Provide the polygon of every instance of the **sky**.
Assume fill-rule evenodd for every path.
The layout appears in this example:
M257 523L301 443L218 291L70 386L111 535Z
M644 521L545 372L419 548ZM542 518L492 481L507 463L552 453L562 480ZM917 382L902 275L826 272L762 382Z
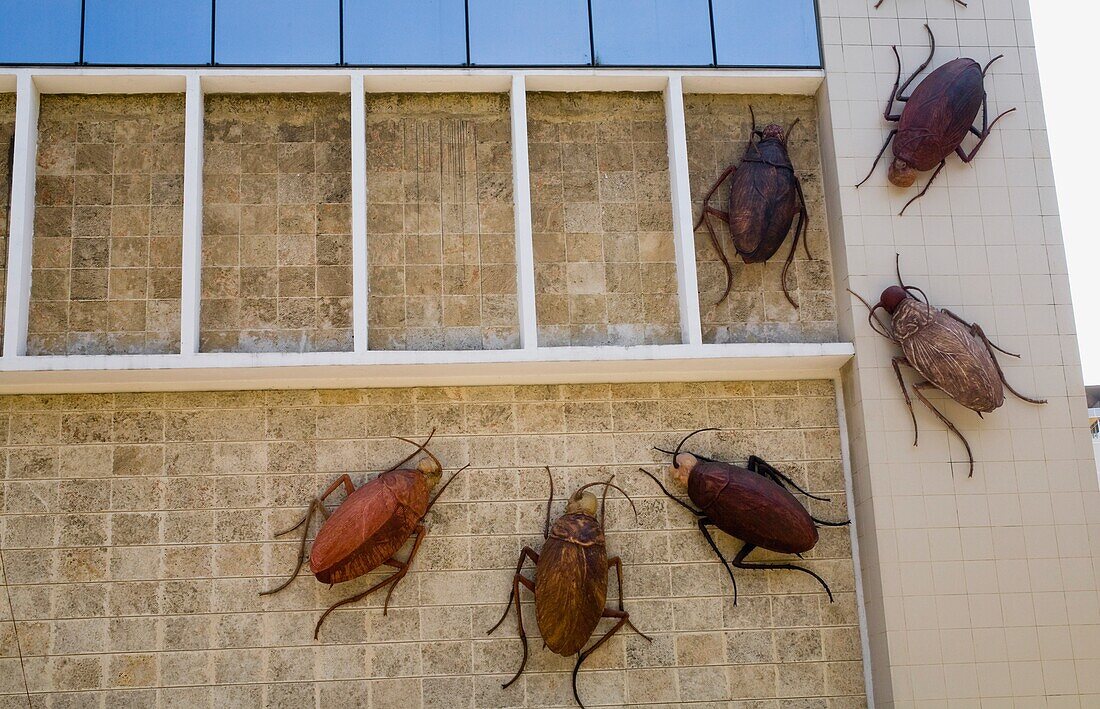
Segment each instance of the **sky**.
M1064 238L1066 248L1085 383L1100 385L1100 302L1091 302L1097 293L1100 272L1100 216L1092 212L1097 200L1094 169L1100 164L1100 132L1094 127L1100 116L1097 110L1097 88L1086 79L1097 57L1095 28L1100 24L1100 4L1070 0L1031 0L1031 10Z

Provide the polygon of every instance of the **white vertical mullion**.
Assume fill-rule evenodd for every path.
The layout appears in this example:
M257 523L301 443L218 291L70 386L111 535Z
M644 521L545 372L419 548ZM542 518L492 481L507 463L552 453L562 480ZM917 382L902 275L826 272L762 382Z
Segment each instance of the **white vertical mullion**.
M3 357L12 358L24 355L26 350L29 317L34 221L34 209L39 108L40 102L39 92L30 73L22 73L17 78L15 137L10 198L6 295L6 311L4 315L4 332Z
M184 187L181 310L181 355L193 354L199 351L201 293L201 265L203 206L203 183L204 97L200 74L188 74L186 82Z
M515 74L512 79L510 102L515 231L515 251L517 270L517 299L521 348L535 350L538 346L538 335L535 302L535 283L532 236L532 217L529 158L526 84L524 74Z
M351 150L352 222L353 339L355 352L364 353L368 352L369 304L369 288L367 206L368 195L365 87L365 75L354 73L351 77Z
M690 189L682 79L679 74L670 74L664 93L674 236L675 242L680 318L683 344L702 345L702 337L693 228L693 216Z

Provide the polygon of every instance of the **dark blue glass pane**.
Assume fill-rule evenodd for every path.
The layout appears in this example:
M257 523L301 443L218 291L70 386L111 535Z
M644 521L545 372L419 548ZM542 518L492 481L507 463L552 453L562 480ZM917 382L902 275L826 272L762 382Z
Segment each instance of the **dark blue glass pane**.
M81 0L0 0L0 63L20 64L51 63L76 63L80 61Z
M765 4L757 0L713 0L715 33L718 65L730 66L820 67L820 58L814 0L771 0Z
M345 62L354 65L460 65L466 62L465 0L345 0L344 51Z
M597 65L697 66L711 65L713 61L708 0L592 0L593 30Z
M146 0L86 0L85 37L85 61L89 63L134 65L209 64L211 56L212 20L212 0L174 0L162 3L151 3Z
M322 65L339 63L339 0L216 0L215 61L220 64L273 65Z
M586 65L591 63L591 52L587 0L469 0L471 62L476 65L533 66L558 65Z

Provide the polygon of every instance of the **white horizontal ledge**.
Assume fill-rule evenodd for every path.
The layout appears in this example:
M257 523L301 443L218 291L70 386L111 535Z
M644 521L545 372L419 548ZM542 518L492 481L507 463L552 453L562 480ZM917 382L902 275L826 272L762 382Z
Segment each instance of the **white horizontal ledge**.
M544 69L459 68L449 69L387 68L364 69L346 68L255 68L124 68L50 67L0 70L0 91L13 90L18 76L30 75L41 93L74 93L78 94L184 92L187 76L201 77L204 91L212 93L348 92L350 76L365 81L367 92L507 92L514 76L525 76L529 91L662 91L671 76L681 77L685 93L710 93L814 94L824 79L823 70L781 69L664 69L598 68Z
M0 372L0 394L25 394L262 389L286 389L531 384L785 380L834 378L855 353L852 343L750 343L738 344L539 348L535 350L311 353L204 353L185 355L142 355L17 357L4 360Z

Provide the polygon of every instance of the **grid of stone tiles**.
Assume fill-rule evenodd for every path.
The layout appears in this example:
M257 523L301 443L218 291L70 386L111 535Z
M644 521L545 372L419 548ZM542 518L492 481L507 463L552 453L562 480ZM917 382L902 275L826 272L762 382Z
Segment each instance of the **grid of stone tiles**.
M549 464L558 484L557 515L576 486L614 474L638 504L638 521L617 495L608 500L608 551L624 558L625 606L653 642L622 632L589 659L579 686L588 706L656 705L854 708L864 706L853 570L847 529L826 529L805 563L828 579L837 597L833 604L810 578L790 572L738 572L739 603L734 606L728 579L686 512L659 494L637 467L659 468L653 445L670 446L696 427L720 426L727 432L697 437L696 451L738 461L756 452L834 502L810 505L818 517L843 518L846 509L833 383L668 384L34 397L0 397L0 442L4 460L2 544L6 597L0 603L0 690L9 706L24 706L21 658L36 706L261 706L271 707L572 706L569 682L573 661L542 649L528 593L523 594L532 654L525 675L507 691L500 688L518 664L519 646L513 617L492 637L485 635L503 610L516 558L524 544L540 544ZM392 434L418 438L438 426L434 450L450 470L472 463L432 513L432 529L410 574L399 586L385 617L380 596L332 614L315 642L313 625L323 608L379 579L378 575L330 589L304 574L279 596L257 596L287 576L296 555L296 539L273 536L299 519L308 500L343 471L357 482L409 452ZM738 546L723 538L722 551L731 556Z
M788 276L791 294L801 308L793 308L782 292L781 273L793 240L793 231L768 264L744 264L734 252L725 226L713 219L716 231L733 267L733 287L728 299L718 304L726 285L726 274L704 226L695 235L701 317L705 342L826 342L838 340L815 103L813 97L761 95L685 95L685 111L693 217L697 219L706 193L729 165L739 163L748 144L752 123L749 106L755 110L759 129L772 122L788 127L797 118L799 122L790 135L788 149L804 190L808 211L808 246L813 259L807 259L805 248L800 244ZM728 180L710 204L724 211L729 201Z
M179 351L184 133L184 99L178 95L82 96L70 95L44 95L41 100L31 292L27 352L32 355L167 353Z
M9 93L0 93L0 313L3 313L6 296L6 280L7 268L9 203L11 187L9 176L9 166L11 158L11 139L14 134L15 96ZM0 347L3 340L3 317L0 315Z
M540 344L552 346L664 344L681 342L671 210L666 131L662 96L652 93L533 93L528 100L530 157L537 314Z
M507 94L380 94L368 96L367 115L368 170L369 347L383 350L504 349L519 346L509 105Z
M282 95L210 95L206 99L200 347L202 351L288 352L352 350L351 216L350 211L350 102L345 94L286 94Z

